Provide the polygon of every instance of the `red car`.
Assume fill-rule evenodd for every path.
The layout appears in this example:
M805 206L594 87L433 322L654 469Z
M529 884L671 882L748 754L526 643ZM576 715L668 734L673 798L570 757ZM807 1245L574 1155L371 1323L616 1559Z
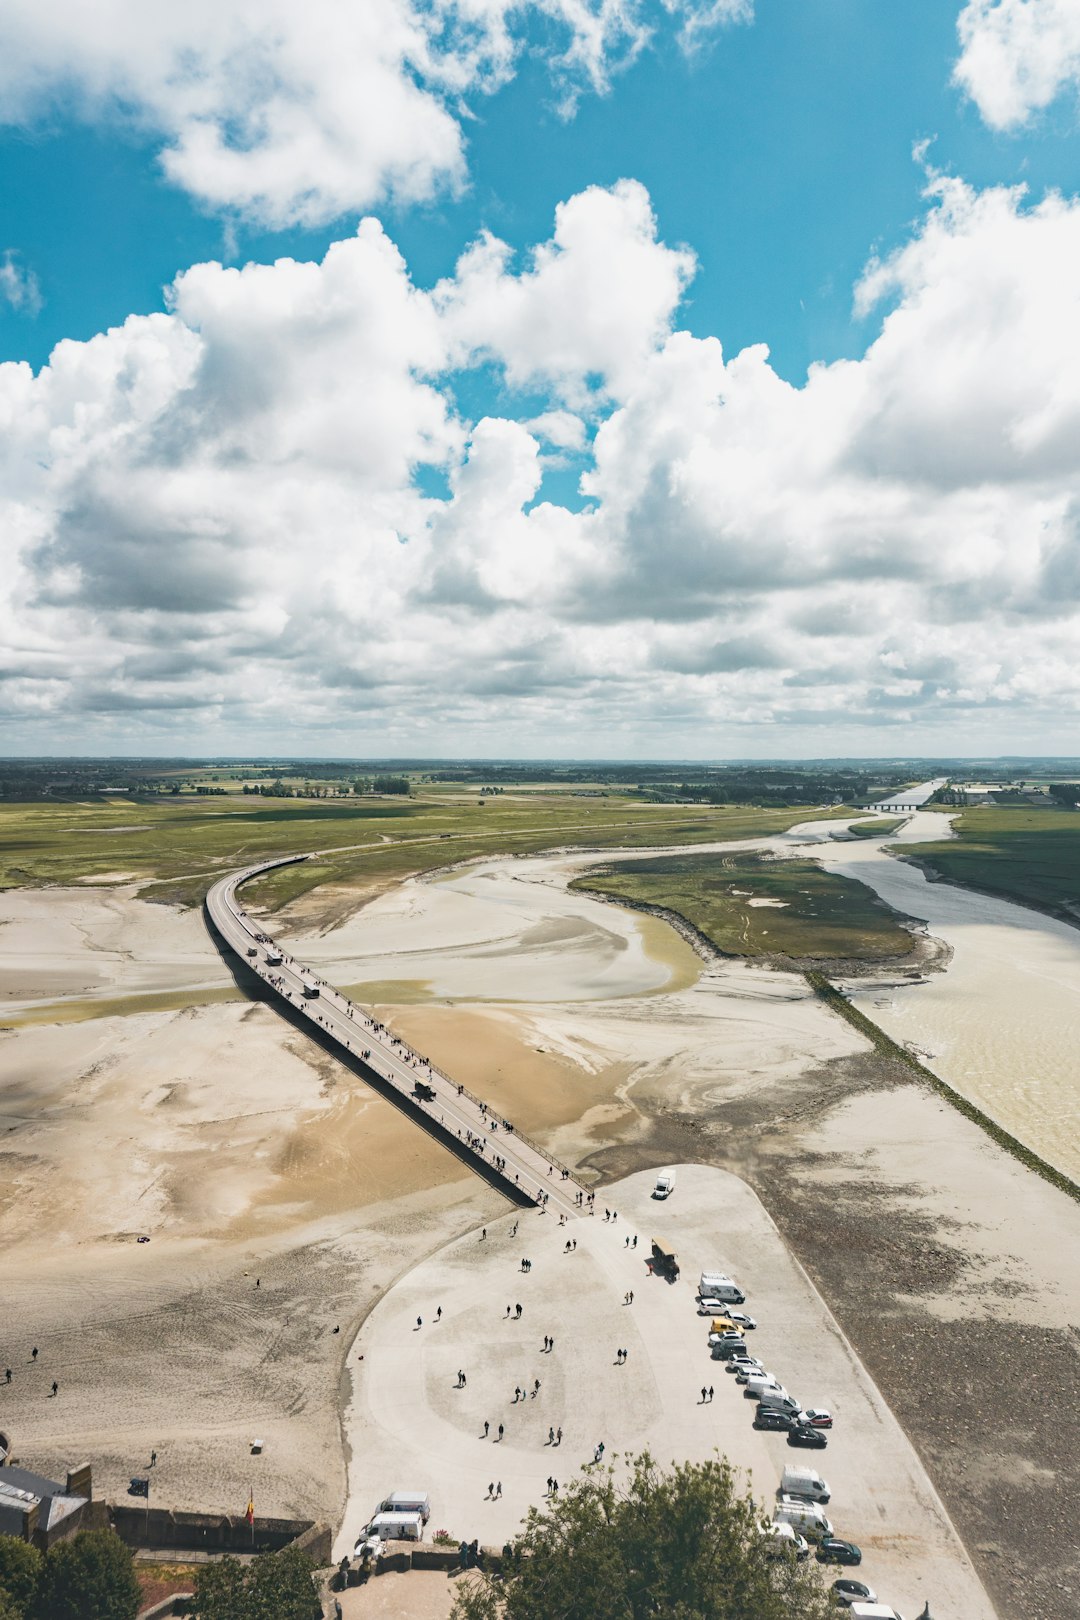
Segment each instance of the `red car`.
M833 1425L833 1419L831 1414L827 1409L811 1408L806 1408L802 1414L802 1422L816 1428L826 1428L831 1429Z

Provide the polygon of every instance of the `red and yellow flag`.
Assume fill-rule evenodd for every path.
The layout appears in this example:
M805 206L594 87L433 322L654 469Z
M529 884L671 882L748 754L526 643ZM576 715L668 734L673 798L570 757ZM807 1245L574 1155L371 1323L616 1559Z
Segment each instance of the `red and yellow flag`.
M247 1505L245 1517L249 1525L253 1525L254 1517L254 1510L253 1495L249 1495L249 1501Z

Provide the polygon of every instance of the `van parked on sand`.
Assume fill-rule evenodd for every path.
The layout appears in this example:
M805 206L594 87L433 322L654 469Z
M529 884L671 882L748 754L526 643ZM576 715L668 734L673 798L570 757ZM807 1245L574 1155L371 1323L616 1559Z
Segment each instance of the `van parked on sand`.
M383 1540L410 1540L419 1541L423 1539L424 1521L420 1512L381 1512L376 1514L367 1528L366 1536Z
M657 1199L667 1199L674 1190L676 1182L676 1175L674 1170L661 1172L658 1176L652 1196Z
M782 1411L793 1417L797 1416L802 1410L799 1401L784 1390L782 1386L776 1389L767 1388L763 1390L759 1398L759 1404L764 1408Z
M713 1273L702 1273L699 1289L700 1297L713 1299L720 1302L739 1305L745 1302L745 1294L734 1280L721 1274Z
M830 1500L831 1491L827 1482L814 1468L795 1466L786 1466L783 1471L780 1488L781 1494L804 1498L824 1504Z
M379 1505L379 1512L403 1513L419 1513L425 1522L430 1518L431 1510L430 1498L426 1492L411 1490L400 1490L393 1493Z
M803 1501L797 1498L782 1497L774 1513L774 1522L787 1523L802 1534L815 1539L831 1536L833 1532L832 1523L819 1505Z
M743 1393L748 1398L759 1400L764 1390L768 1389L785 1396L787 1392L777 1379L766 1373L759 1376L753 1376L748 1380Z

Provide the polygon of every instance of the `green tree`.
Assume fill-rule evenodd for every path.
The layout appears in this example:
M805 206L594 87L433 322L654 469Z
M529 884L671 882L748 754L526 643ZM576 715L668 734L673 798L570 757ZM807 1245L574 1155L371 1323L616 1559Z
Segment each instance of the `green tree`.
M134 1620L141 1605L141 1591L134 1571L132 1553L112 1530L80 1531L74 1538L59 1542L46 1553L35 1613L39 1620Z
M691 1620L831 1620L836 1612L815 1568L801 1565L761 1534L762 1510L749 1495L738 1494L734 1471L723 1459L660 1471L647 1454L635 1459L630 1483L617 1488L612 1471L587 1470L544 1510L531 1509L499 1583L480 1576L458 1592L451 1620Z
M0 1620L8 1620L3 1605L5 1600L16 1620L20 1620L31 1612L40 1580L43 1563L42 1555L35 1547L19 1538L0 1535Z
M261 1555L246 1567L229 1558L202 1567L196 1574L193 1613L201 1620L315 1620L320 1608L310 1560L301 1552L287 1548L279 1552Z

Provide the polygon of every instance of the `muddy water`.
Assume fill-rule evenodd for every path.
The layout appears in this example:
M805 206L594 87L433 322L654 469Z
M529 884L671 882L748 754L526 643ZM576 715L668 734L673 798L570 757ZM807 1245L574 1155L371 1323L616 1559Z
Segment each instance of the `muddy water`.
M869 885L889 904L928 923L930 933L946 942L954 952L947 969L921 984L882 984L854 993L854 1003L894 1039L911 1044L931 1068L1053 1164L1080 1180L1080 931L1022 907L942 883L928 882L919 868L886 854L875 840L813 851L826 867ZM934 813L915 814L899 836L885 841L911 844L942 838L942 817Z

